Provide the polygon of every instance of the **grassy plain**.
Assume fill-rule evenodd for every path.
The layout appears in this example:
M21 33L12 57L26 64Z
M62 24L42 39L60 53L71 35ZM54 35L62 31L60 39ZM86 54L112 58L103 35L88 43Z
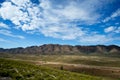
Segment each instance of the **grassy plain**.
M88 75L75 73L66 71L53 69L47 67L37 66L39 65L34 65L30 63L22 61L18 61L5 59L0 59L0 80L102 80L102 78L95 77Z
M38 66L53 68L59 70L60 70L62 66L63 70L63 72L65 71L76 72L80 74L87 75L96 76L101 78L101 80L120 80L120 58L118 57L112 57L100 56L84 55L33 55L23 54L25 55L21 54L4 54L0 56L0 57L8 60L23 61L33 64L37 65ZM77 80L82 80L80 79L74 79ZM53 80L55 79L50 79ZM84 79L87 80L89 79ZM72 80L74 80L73 78ZM93 78L92 80L94 80Z

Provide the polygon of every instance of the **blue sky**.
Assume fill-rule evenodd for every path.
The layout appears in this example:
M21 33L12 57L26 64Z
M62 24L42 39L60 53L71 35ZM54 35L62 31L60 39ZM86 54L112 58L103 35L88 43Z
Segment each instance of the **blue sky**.
M120 46L120 0L0 0L0 47L6 48L23 47L38 45L47 44L60 44L79 45L95 45L99 44L104 45L112 45L112 44Z

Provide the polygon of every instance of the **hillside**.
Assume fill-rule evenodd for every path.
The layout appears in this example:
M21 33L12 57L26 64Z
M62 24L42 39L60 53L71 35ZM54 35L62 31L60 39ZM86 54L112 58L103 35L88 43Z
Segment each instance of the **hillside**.
M33 64L22 61L17 61L4 59L0 59L0 80L104 80L101 78L95 77L87 75L75 73L66 71L58 70L45 67L37 66L38 65L33 65Z
M22 54L20 53L25 54L23 53L28 54L97 54L95 53L100 54L110 54L115 55L115 54L119 55L120 53L120 47L115 45L106 46L104 45L88 46L82 46L78 45L74 46L68 45L51 44L47 44L39 46L34 46L23 48L22 47L16 48L6 49L0 48L0 53L7 53L18 54Z

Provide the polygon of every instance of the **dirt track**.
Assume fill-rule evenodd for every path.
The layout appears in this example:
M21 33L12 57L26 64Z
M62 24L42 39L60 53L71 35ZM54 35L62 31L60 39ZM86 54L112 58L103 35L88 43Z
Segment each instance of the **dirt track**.
M35 64L40 65L48 64L49 66L49 64L52 65L59 65L70 66L79 67L92 68L100 69L103 68L101 69L111 70L118 71L119 73L120 69L119 67L112 67L98 66L91 65L77 64L66 63L58 62L50 62L46 61L48 62L42 61L36 61L37 63Z

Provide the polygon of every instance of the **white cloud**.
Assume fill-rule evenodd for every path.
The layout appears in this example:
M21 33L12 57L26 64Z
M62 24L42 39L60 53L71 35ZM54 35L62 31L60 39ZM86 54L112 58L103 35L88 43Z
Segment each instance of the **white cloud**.
M93 17L95 17L95 15L93 16L92 14L92 19L90 13L83 9L76 6L72 4L68 5L70 6L67 6L64 8L58 11L57 14L60 14L64 17L69 20L76 20L87 21L85 22L89 21L93 21L93 19L97 19Z
M36 31L48 37L59 38L59 39L68 40L78 40L78 39L83 42L100 42L104 40L107 41L107 40L104 35L99 35L97 34L93 36L91 36L92 32L89 33L91 35L87 35L89 32L84 29L83 29L79 26L78 28L77 24L72 23L75 21L80 23L78 24L85 24L87 25L96 23L100 17L100 15L95 11L101 6L100 2L102 1L98 0L94 0L93 2L89 0L82 1L78 3L75 1L74 0L66 2L66 4L55 4L51 2L53 1L47 0L40 0L40 4L38 5L33 4L30 0L10 0L3 3L2 4L0 10L0 16L5 20L10 20L16 27L21 29L24 31L32 31L32 32ZM1 29L0 34L5 34L3 35L19 38L25 38L23 37L18 35L14 35L9 31L2 30ZM11 4L14 3L15 5ZM95 38L92 38L93 37Z
M40 3L41 1L40 5L42 8L47 9L51 9L51 4L49 0L41 0Z
M120 33L120 27L116 27L118 28L114 31L117 33Z
M0 42L10 42L2 38L0 38Z
M26 4L30 1L28 0L10 0L15 4L17 4L15 5L22 7L20 6L25 6L25 4Z
M53 38L70 39L76 39L76 38L84 33L84 31L83 31L79 28L75 26L70 26L73 25L68 22L76 18L77 18L78 14L78 13L76 12L81 10L78 10L78 8L73 6L69 5L68 9L67 7L62 10L58 10L51 7L50 2L46 0L47 1L43 0L42 2L41 0L40 6L35 6L30 3L32 2L29 2L29 3L21 7L20 5L19 7L11 4L11 2L5 2L3 3L1 8L0 10L2 18L5 19L11 20L12 22L13 23L19 27L17 28L21 28L23 31L32 30L37 30L37 29L43 34L46 36L55 37ZM72 7L74 8L72 9L76 8L75 9L73 12L73 18L72 15L67 13L67 9L68 10L70 11ZM12 0L16 5L21 2L13 0ZM23 9L23 7L28 11L23 12L21 9ZM43 10L41 13L41 9L39 7L43 8ZM80 12L84 12L81 14L84 15L85 12L83 11ZM76 33L76 32L80 34L79 35L77 34ZM5 13L5 12L9 12L10 13ZM79 18L82 17L84 16L80 16ZM71 17L71 18L68 17L72 16ZM66 21L63 20L67 19L66 20ZM68 14L69 16L66 15ZM56 32L55 30L56 27ZM83 20L85 20L84 18ZM66 22L67 20L67 24ZM44 18L41 18L42 17Z
M95 35L81 37L80 40L81 38L80 42L90 43L99 44L105 43L112 40L112 39L104 35L94 34Z
M10 19L14 17L14 16L18 16L20 14L16 14L20 11L19 10L18 8L13 6L11 2L5 2L2 4L2 8L0 10L1 15L3 19Z
M87 24L89 24L96 23L98 18L99 18L99 14L96 13L94 9L93 11L93 8L89 6L91 9L86 9L89 7L84 6L87 4L88 6L88 4L83 1L83 3L78 3L80 4L76 3L78 2L72 1L67 2L67 5L62 5L64 4L58 5L60 4L56 5L58 4L55 5L51 3L52 1L51 2L48 0L42 0L40 4L40 7L44 8L43 9L43 14L46 14L44 15L47 19L47 17L53 18L51 19L55 18L55 20L60 21L70 21L68 22L76 20L81 21L82 21L81 24L83 24L83 22ZM79 6L81 5L85 5L83 6ZM58 7L61 6L61 8ZM55 8L56 7L58 8Z
M24 39L25 37L20 35L16 35L12 34L12 32L8 30L0 30L0 34L7 36L14 37L15 38Z
M120 15L120 9L116 10L115 12L113 12L111 16L104 19L103 22L106 22L110 20L116 18L114 17L119 17Z
M4 23L0 22L0 28L4 28L9 29L9 26Z
M107 17L103 20L101 21L104 22L104 23L112 19L110 18L112 17Z
M64 40L73 40L73 39L76 39L77 37L83 36L85 32L84 31L82 31L82 29L79 28L74 26L74 27L67 27L71 25L67 25L67 24L61 25L61 27L60 26L54 25L53 26L49 26L49 27L44 27L44 29L42 29L42 31L41 31L46 36L54 37L54 38L60 38ZM62 27L62 28L61 28Z
M9 2L5 2L3 3L1 8L0 9L0 14L3 19L12 21L12 23L16 25L18 28L22 28L24 30L33 30L41 25L39 25L40 22L38 21L40 21L38 17L40 13L39 8L32 5L29 1L30 0L24 0L20 1L22 0L15 1L17 0L12 0L17 6L11 4L13 3ZM21 3L22 2L21 6L19 3ZM27 28L25 27L27 24Z
M109 32L120 33L120 27L115 26L111 26L106 28L105 27L104 32L109 33Z
M19 7L17 7L11 4L13 3L9 2L5 2L1 5L3 6L0 8L0 13L1 17L5 20L10 20L16 25L21 25L20 21L27 19L24 17L26 17L26 13L22 12Z
M120 16L120 9L119 9L111 15L111 18L114 18Z
M104 32L108 33L111 32L112 32L117 28L113 26L111 26L106 28L105 27Z

